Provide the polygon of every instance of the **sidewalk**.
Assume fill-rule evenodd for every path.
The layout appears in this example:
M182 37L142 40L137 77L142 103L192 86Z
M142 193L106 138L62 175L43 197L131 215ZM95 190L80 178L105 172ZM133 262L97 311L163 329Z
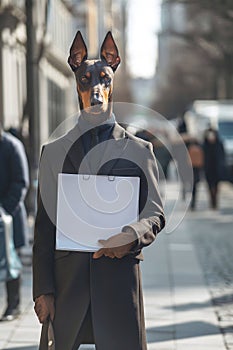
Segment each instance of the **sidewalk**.
M210 230L209 218L216 216L216 220L221 217L221 213L208 212L203 194L201 194L199 211L192 213L188 213L178 228L172 234L161 233L154 244L144 250L145 261L141 264L142 268L148 349L149 350L206 350L204 349L219 350L231 349L226 344L226 337L223 336L215 307L211 300L211 293L205 279L203 268L200 264L193 237L198 229ZM0 323L0 349L23 350L36 350L39 340L40 326L34 314L31 293L31 266L25 266L23 276L22 301L22 314L19 319L8 323ZM224 190L224 202L220 204L227 208L232 203L233 195L233 188L227 186ZM4 284L1 284L0 293L0 313L3 309L5 304L3 289ZM170 201L172 201L173 185L169 184ZM93 346L83 346L82 350L93 349ZM203 217L208 218L203 225Z
M145 254L146 263L143 267L144 281L145 308L146 312L146 325L148 337L148 350L169 350L200 349L223 350L225 347L215 312L211 303L210 295L205 282L204 277L191 241L190 237L192 233L184 222L179 228L179 232L174 233L170 235L161 235L152 249Z
M233 302L227 304L228 312L232 317L228 317L228 322L224 336L222 335L223 325L213 303L213 296L204 276L205 271L200 264L198 252L194 243L196 235L200 232L201 236L208 234L211 238L219 228L215 223L230 220L231 231L233 220L232 212L233 187L223 184L221 192L221 210L217 211L208 210L208 206L205 189L202 185L199 195L199 209L195 212L188 212L179 227L171 234L160 234L154 244L144 251L145 261L142 265L143 274L146 317L146 324L148 339L148 350L187 350L198 349L203 350L207 349L216 350L233 349L232 324L233 316L232 312ZM226 295L226 289L225 285L220 285L218 297L220 301ZM230 213L223 218L222 212ZM222 310L227 305L219 304ZM169 190L172 198L172 185ZM222 235L226 226L222 226ZM218 250L214 253L218 255Z

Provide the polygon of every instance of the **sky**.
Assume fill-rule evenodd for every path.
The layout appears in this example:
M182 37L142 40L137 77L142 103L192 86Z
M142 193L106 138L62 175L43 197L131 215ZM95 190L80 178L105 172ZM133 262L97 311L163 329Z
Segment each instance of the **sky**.
M160 4L161 0L128 0L128 35L127 39L128 43L128 48L127 46L129 67L132 76L136 78L140 77L145 78L150 78L154 75L157 57L157 33L160 28Z

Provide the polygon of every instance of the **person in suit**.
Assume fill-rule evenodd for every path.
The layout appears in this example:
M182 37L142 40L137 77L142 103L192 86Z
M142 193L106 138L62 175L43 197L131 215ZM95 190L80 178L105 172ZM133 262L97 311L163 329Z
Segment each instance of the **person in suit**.
M25 243L25 236L27 229L27 217L24 202L29 183L28 166L24 148L22 143L15 137L8 133L4 132L0 124L0 169L1 167L0 176L0 204L7 213L13 216L13 233L15 249L19 250ZM18 278L7 281L6 282L7 306L1 318L1 321L10 321L16 318L20 312L20 276L16 277Z
M79 96L81 106L87 102L88 96L97 95L95 85L89 90L88 82L92 73L95 82L104 79L104 93L101 99L108 98L107 103L98 103L82 109L75 127L62 137L42 147L39 174L38 207L35 224L35 231L33 251L33 293L36 314L43 325L39 350L46 350L50 341L48 335L52 320L56 350L67 350L78 349L81 344L92 343L100 350L143 350L147 348L146 342L140 267L140 262L143 258L142 249L152 243L165 224L163 207L159 192L158 179L158 170L151 143L138 138L130 134L117 123L112 108L111 97L113 73L119 63L118 52L111 34L107 35L102 47L101 61L87 61L86 47L78 31L72 46L69 62L76 75L77 82L83 82L85 86L82 93L82 87L78 86ZM56 250L56 225L57 181L58 173L140 177L139 208L139 221L124 226L119 233L106 240L100 240L101 248L95 252ZM111 50L115 60L108 61L109 55L105 55L105 51ZM101 85L99 81L98 90L100 94ZM78 56L73 58L73 54ZM84 69L88 70L85 74Z

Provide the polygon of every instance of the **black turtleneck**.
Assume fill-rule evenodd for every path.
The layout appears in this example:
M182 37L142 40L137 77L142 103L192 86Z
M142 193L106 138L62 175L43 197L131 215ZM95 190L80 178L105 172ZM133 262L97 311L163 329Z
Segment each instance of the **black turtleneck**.
M93 142L93 138L96 138L96 143L100 143L105 141L109 139L111 136L115 123L115 117L112 113L111 119L110 117L108 120L101 124L93 128L91 124L86 121L81 115L78 122L79 129L81 130L82 134L82 141L84 149L84 153L87 154L94 145Z

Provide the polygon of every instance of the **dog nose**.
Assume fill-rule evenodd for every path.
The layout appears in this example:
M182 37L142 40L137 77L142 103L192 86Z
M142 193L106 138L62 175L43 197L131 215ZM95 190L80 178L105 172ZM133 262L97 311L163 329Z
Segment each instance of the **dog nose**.
M94 93L91 98L91 104L92 106L100 104L104 103L103 102L102 98L99 93Z

